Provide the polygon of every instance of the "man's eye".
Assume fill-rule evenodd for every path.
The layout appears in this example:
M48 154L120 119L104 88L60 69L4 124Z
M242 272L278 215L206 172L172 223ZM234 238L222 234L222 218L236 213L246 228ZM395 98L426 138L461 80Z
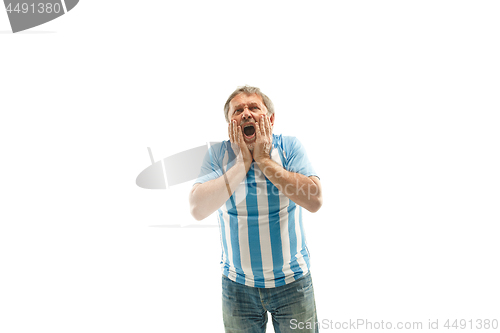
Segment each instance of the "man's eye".
M256 106L255 106L251 109L260 109Z

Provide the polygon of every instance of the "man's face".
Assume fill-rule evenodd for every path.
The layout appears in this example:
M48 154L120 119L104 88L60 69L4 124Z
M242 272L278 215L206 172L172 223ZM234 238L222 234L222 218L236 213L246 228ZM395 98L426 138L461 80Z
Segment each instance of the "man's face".
M262 116L266 115L268 111L261 97L256 94L248 94L242 93L237 95L230 101L228 115L229 121L235 120L237 125L241 126L244 140L249 150L253 150L254 145L256 138L255 127L255 123L259 121ZM270 118L271 124L274 125L274 113Z

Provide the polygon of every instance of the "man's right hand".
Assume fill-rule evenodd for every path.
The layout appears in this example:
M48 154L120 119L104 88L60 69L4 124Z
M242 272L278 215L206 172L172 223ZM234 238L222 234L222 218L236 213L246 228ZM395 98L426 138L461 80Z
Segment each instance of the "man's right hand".
M237 155L237 161L243 162L245 166L245 171L246 169L247 173L250 168L253 158L252 154L244 141L241 126L236 125L236 121L232 120L228 126L228 132L231 144L233 150Z

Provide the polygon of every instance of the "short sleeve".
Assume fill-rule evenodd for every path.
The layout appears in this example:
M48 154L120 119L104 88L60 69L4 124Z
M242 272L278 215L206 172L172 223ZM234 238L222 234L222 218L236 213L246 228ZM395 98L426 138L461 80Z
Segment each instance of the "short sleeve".
M300 141L295 137L284 137L283 148L284 148L286 164L286 169L291 172L302 174L308 177L315 176L319 178L308 158L306 151L304 147Z
M193 184L194 185L198 183L204 183L222 176L222 157L224 153L222 152L223 144L218 144L210 147L207 151L203 160L198 177Z

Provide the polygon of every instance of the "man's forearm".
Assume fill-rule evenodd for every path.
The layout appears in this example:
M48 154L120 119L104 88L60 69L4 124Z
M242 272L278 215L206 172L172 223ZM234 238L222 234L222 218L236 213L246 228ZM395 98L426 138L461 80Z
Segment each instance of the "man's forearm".
M265 159L257 162L259 168L264 174L284 195L297 204L312 212L318 211L322 204L321 185L317 177L308 177L304 175L288 171L272 160L270 159Z
M207 217L221 207L235 191L245 177L250 167L242 161L238 161L235 165L228 170L223 176L204 183L194 185L189 196L190 207L191 213L196 220L201 220Z

